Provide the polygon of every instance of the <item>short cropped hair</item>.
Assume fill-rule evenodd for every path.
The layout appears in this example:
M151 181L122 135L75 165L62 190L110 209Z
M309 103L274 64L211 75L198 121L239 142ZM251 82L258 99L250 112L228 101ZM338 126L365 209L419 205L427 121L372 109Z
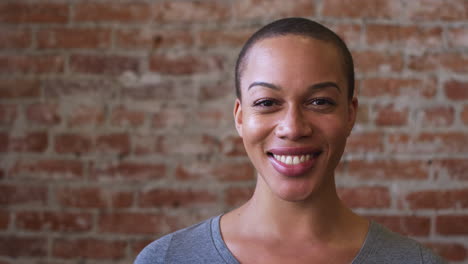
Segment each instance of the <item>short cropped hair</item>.
M235 71L235 85L237 98L241 100L241 77L246 64L245 60L250 50L258 41L272 37L288 35L296 35L308 37L319 40L325 41L330 43L337 47L341 54L345 74L347 78L348 92L348 98L351 100L354 94L354 83L355 79L354 74L354 67L352 55L344 42L338 35L328 28L318 23L304 18L292 17L278 20L266 25L253 34L244 45L240 52L236 62Z

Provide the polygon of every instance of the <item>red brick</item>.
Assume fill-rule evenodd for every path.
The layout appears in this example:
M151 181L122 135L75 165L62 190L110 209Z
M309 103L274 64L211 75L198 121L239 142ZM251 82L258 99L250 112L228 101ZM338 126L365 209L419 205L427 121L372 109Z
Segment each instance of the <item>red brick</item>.
M108 178L113 181L117 179L132 180L140 181L143 180L158 179L166 177L166 167L164 164L156 163L151 164L149 163L125 162L113 165L111 164L106 165L93 168L92 176L95 178L104 179Z
M56 191L56 198L58 202L61 206L77 208L123 208L131 206L133 202L133 198L132 193L128 192L112 190L105 188L90 187L72 188L61 188Z
M134 154L138 155L159 154L161 151L161 136L152 134L140 133L139 133L132 138L133 144L134 145L133 150ZM160 128L162 127L158 127L158 129Z
M0 48L3 49L22 49L30 47L32 42L31 34L30 30L20 29L17 28L13 29L1 28L0 31Z
M468 215L438 215L436 218L436 232L441 235L467 235L468 233L468 225L465 224L468 222Z
M363 80L360 82L361 86L359 92L359 96L372 97L385 97L383 96L398 97L408 96L415 97L431 98L436 95L437 87L437 80L433 78L426 78L422 80L416 79L407 79L385 78L369 78Z
M454 123L455 115L455 111L453 107L449 106L432 106L434 107L429 107L417 112L420 114L420 120L422 125L427 126L438 126L436 127L445 126L449 126Z
M250 181L255 179L255 171L253 167L249 161L239 162L232 161L226 160L218 161L213 164L199 161L190 163L184 162L179 165L176 170L176 177L180 180L204 180L229 181Z
M13 206L19 204L24 204L45 205L47 201L47 188L38 186L31 186L22 184L20 185L14 185L0 184L0 204L5 205Z
M126 23L145 22L149 22L151 18L151 9L149 3L139 2L116 3L111 1L97 3L87 2L76 3L75 12L73 20L79 22L113 22Z
M36 80L20 79L2 79L0 82L0 99L7 99L30 98L36 98L40 96L40 82Z
M468 170L468 159L443 159L441 160L436 160L432 162L434 169L434 173L436 178L442 178L449 177L450 179L461 180L468 180L468 174L466 173Z
M406 195L404 199L411 209L443 209L454 208L452 209L461 208L468 208L468 189L456 189L452 190L428 190L413 192Z
M230 4L218 1L209 0L199 1L165 1L157 3L153 6L152 13L155 14L155 21L159 23L186 23L207 22L224 21L230 17L230 12L231 8Z
M398 72L402 71L404 63L403 62L403 58L401 54L393 52L371 51L353 51L353 57L355 61L355 67L357 72L364 73L389 72Z
M37 34L38 48L43 49L71 49L78 48L101 49L109 48L111 44L111 33L110 29L100 29L92 28L94 29L78 28L48 28L40 30Z
M73 240L69 239L58 239L54 240L52 248L52 253L54 257L69 259L76 259L80 258L87 259L111 259L115 260L124 258L126 250L127 243L124 241L111 241L87 238L82 239Z
M345 153L360 153L379 152L383 152L383 139L384 141L383 134L378 132L353 132L349 138L348 137Z
M428 236L430 232L431 222L429 217L417 216L410 216L388 215L367 215L366 217L383 225L395 232L405 235L410 236Z
M361 160L355 160L349 161L347 165L348 173L350 176L365 180L374 179L392 180L393 179L418 179L422 180L427 178L429 174L429 165L425 162L421 161L391 160L387 159L385 160L375 160L371 161Z
M225 203L231 208L240 206L241 205L248 201L252 196L254 191L254 189L251 185L250 187L232 187L228 188L225 192Z
M146 190L139 193L139 205L142 207L166 207L179 208L177 207L185 208L195 206L202 206L204 207L211 204L212 206L217 201L217 197L214 193L206 191L194 190L187 190L165 189L154 189L152 190Z
M191 31L173 30L157 30L146 28L140 28L138 29L122 29L116 32L116 45L121 48L139 49L170 48L185 48L189 47L194 44L194 40Z
M15 121L17 117L17 107L16 105L6 104L0 104L0 125L12 125Z
M27 236L9 235L4 235L0 237L0 255L14 258L21 257L47 257L47 239L40 237Z
M100 215L98 221L99 231L106 233L137 234L150 234L152 235L167 232L172 229L173 226L177 224L177 220L161 214L135 213L108 213Z
M464 153L468 151L468 145L464 144L460 144L460 142L468 142L468 136L466 133L452 132L447 132L443 133L423 133L416 135L400 134L396 133L389 135L388 142L388 151L395 153L448 153L452 154L459 153Z
M190 82L181 80L181 81L176 83L172 81L159 81L154 83L130 85L122 89L121 96L125 98L137 101L148 101L148 100L161 102L176 101L180 102L187 101L193 102L197 95L196 89L193 82Z
M270 18L286 17L297 16L311 16L315 14L315 6L312 1L304 0L297 0L293 2L278 0L242 0L234 2L234 10L236 10L236 19L247 19Z
M160 147L159 151L164 154L187 155L185 156L200 154L210 154L219 153L220 147L220 140L210 135L203 134L201 135L189 135L185 135L165 136L160 138Z
M450 53L446 52L447 53L427 53L420 55L416 55L410 56L408 63L408 67L412 70L421 72L440 71L445 71L459 73L468 73L468 70L466 66L468 63L468 56L464 56L463 53L456 53L454 52Z
M54 137L55 144L54 148L57 153L62 154L70 153L79 154L87 153L92 151L93 143L93 138L88 135L83 135L71 133L66 133L62 134L59 134Z
M60 98L67 97L74 98L72 97L88 98L86 97L95 98L103 98L107 100L114 98L116 93L115 84L113 81L105 79L97 80L81 80L59 79L51 79L43 81L44 91L44 96L47 98ZM94 105L94 107L100 107L95 105Z
M48 138L46 132L27 132L24 134L15 134L14 136L4 133L0 133L0 152L10 151L13 152L34 152L39 153L45 151L48 145Z
M249 37L254 31L250 29L234 29L226 31L227 30L221 30L205 30L201 31L196 34L199 44L203 47L208 47L212 48L221 46L234 47L236 48L241 46Z
M33 123L44 125L56 125L61 122L61 118L59 109L57 103L36 103L28 106L26 110L26 114L27 120Z
M219 109L219 107L212 107L210 108L202 109L198 111L195 111L195 120L197 120L197 125L201 127L212 128L222 128L231 127L234 121L233 119L232 112L225 109Z
M468 36L468 28L452 28L450 29L449 29L447 34L448 42L451 47L462 48L468 48L468 38L465 36Z
M408 108L409 107L405 106L385 105L387 106L376 106L376 108L377 116L375 121L376 125L381 126L403 126L407 124L408 120Z
M442 29L438 27L403 26L397 25L382 25L372 24L367 26L366 35L368 44L372 46L380 45L383 46L391 46L393 47L398 46L407 47L411 49L417 49L419 50L424 47L433 48L441 47L443 43L441 40L442 38Z
M447 82L444 84L444 90L446 95L449 99L458 101L459 100L468 100L468 82L458 81L456 80L452 80Z
M348 188L338 188L338 193L340 197L346 205L352 208L388 208L390 205L390 195L389 190L385 187L350 187Z
M442 1L432 0L429 1L425 0L414 0L416 1L411 1L405 4L405 9L407 13L408 18L413 21L429 21L431 22L440 20L445 21L449 21L460 20L466 19L468 12L468 3L463 0Z
M343 39L348 46L357 46L361 44L362 34L362 28L360 25L344 23L345 24L328 25L331 29Z
M8 3L0 3L0 22L7 23L65 23L68 21L69 13L69 9L67 4L63 3L49 3L45 2L25 3L17 3L12 2Z
M345 18L398 18L402 16L403 12L403 7L401 1L371 0L328 0L323 3L322 15L327 16Z
M462 261L466 259L467 259L468 254L467 250L462 244L454 243L442 243L430 242L432 243L428 243L425 245L430 248L437 254L445 259L449 261Z
M10 213L7 211L0 211L0 230L4 230L8 228L10 221Z
M37 160L27 159L29 160L18 160L14 165L8 173L14 177L17 177L18 175L25 174L32 175L36 178L37 177L55 179L66 179L79 178L83 177L84 173L84 165L81 161L75 160L61 160L57 159Z
M158 55L153 55L150 59L150 67L149 65L151 71L165 74L169 74L180 75L187 74L206 73L218 71L223 70L224 66L223 63L224 59L219 56L210 55L206 54L195 55L191 54L185 55L177 55L177 56L166 54L160 54Z
M176 108L166 109L166 108L159 111L153 115L152 120L152 126L159 129L165 129L182 128L187 127L191 120L190 112L184 109Z
M247 155L243 142L242 138L238 136L228 136L222 140L222 153L223 153L227 156L231 156L235 157L238 156L242 157L242 156L246 157Z
M468 125L468 105L465 105L461 113L461 118L462 122L466 125Z
M19 73L26 74L34 74L57 73L63 73L64 69L64 57L61 55L0 55L0 73L5 74L15 74Z
M128 126L135 127L143 125L145 118L145 112L141 111L128 109L127 107L123 106L118 106L113 109L111 117L111 123L112 125L123 126Z
M370 107L366 104L361 104L360 102L358 109L356 119L356 126L369 124L370 120Z
M119 75L124 73L128 71L133 72L139 72L139 59L135 57L112 55L72 55L70 59L70 68L72 72L79 73L93 74L108 75Z
M104 121L104 117L105 113L104 106L86 105L82 105L75 106L71 109L69 114L67 123L69 127L93 126L101 125Z
M144 240L139 239L139 240L129 242L131 243L132 255L135 257L148 245L155 240L153 239L142 239Z
M87 231L91 230L93 220L91 214L81 213L53 212L17 212L15 218L15 226L21 230L38 231L72 232L80 232Z
M200 101L205 102L210 100L225 99L227 96L231 98L233 90L234 89L231 82L221 81L221 82L205 84L201 84L199 95Z
M96 147L99 152L106 153L116 153L122 155L129 154L131 145L129 134L125 133L114 133L112 134L106 134L98 136L96 142Z

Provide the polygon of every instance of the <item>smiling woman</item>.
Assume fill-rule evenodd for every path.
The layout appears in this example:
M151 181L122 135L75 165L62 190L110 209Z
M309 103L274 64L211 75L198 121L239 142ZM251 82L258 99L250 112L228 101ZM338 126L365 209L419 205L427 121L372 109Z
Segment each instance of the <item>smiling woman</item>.
M168 235L148 245L136 259L135 264L158 263L444 263L440 258L416 242L392 232L380 225L356 214L343 205L337 194L335 183L335 171L355 122L358 102L354 95L354 76L352 58L346 46L336 34L318 23L300 18L289 18L276 21L259 30L248 41L239 55L236 71L237 98L234 107L234 117L237 131L242 138L246 151L258 174L255 191L250 200L237 209L183 230Z

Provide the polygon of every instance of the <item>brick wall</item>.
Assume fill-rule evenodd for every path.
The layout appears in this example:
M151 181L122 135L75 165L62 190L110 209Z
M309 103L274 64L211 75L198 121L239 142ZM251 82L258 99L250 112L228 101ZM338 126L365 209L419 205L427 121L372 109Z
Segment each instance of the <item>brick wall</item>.
M0 264L130 263L142 247L158 236L228 210L246 200L251 192L256 177L233 126L233 64L242 43L253 30L273 19L285 16L304 16L315 19L337 30L349 44L356 61L358 92L361 104L358 121L337 174L340 196L356 211L427 244L454 263L468 263L468 2L464 0L352 0L210 0L198 1L134 0L93 0L83 1L61 0L2 0L0 6Z

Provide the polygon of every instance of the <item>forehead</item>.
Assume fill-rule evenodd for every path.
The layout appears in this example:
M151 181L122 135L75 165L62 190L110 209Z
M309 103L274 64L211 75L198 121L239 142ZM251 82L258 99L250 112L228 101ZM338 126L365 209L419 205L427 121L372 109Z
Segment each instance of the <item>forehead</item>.
M297 35L286 35L263 39L254 44L246 56L243 75L241 82L242 89L245 89L245 82L249 82L256 78L260 78L264 81L279 82L318 82L324 79L338 81L337 79L343 79L344 73L342 58L337 47L333 44L327 41L315 39L310 37Z

